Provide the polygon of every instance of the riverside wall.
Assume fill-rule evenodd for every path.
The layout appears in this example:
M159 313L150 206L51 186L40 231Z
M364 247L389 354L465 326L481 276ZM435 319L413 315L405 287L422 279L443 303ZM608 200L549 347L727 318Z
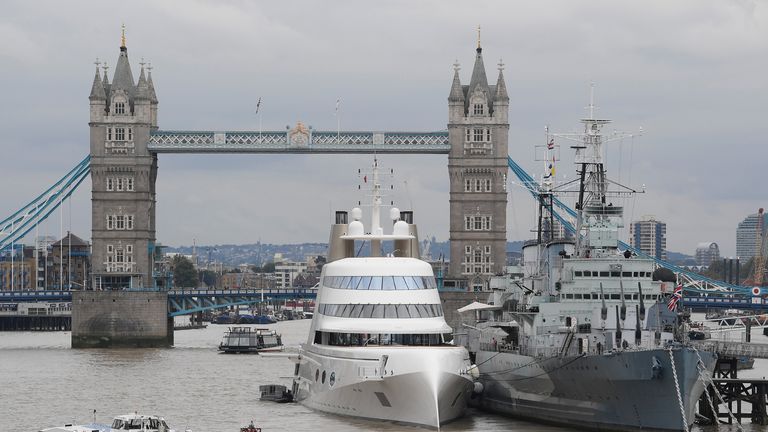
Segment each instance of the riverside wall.
M168 316L168 297L166 292L148 291L73 291L72 308L72 333L71 340L72 348L126 347L131 348L154 347L168 347L173 345L173 319Z

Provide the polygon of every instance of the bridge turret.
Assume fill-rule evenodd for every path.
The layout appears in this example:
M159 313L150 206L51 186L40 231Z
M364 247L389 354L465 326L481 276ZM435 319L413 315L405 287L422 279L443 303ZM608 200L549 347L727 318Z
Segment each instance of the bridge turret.
M156 127L156 97L153 86L142 61L138 83L134 82L126 47L124 29L119 54L111 85L105 72L100 88L95 78L92 92L90 129L91 147L92 213L92 287L99 289L149 288L155 285L153 278L155 239L155 184L157 169L157 157L147 149L151 128Z
M494 108L493 117L498 121L507 122L508 117L509 99L503 74L504 63L500 60L498 66L499 71L494 98Z
M90 116L91 122L104 120L103 119L106 109L106 93L99 69L100 62L97 61L95 74L90 95L89 94L90 108Z
M459 75L460 66L457 60L454 64L454 74L452 86L448 100L449 102L449 117L450 121L457 121L465 116L465 98Z

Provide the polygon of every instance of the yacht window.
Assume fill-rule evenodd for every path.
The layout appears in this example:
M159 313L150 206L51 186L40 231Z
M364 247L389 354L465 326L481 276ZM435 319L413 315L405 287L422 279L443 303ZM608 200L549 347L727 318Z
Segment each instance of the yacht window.
M632 277L632 272L622 272L622 277Z
M413 284L415 284L416 289L425 289L426 287L424 283L424 281L422 277L417 276L412 278Z
M374 305L370 304L368 304L363 306L362 311L360 317L363 318L371 318L373 315Z
M407 305L403 304L398 304L397 306L396 304L397 317L400 318L410 318L410 315L407 308Z
M414 290L417 289L414 282L412 277L408 276L404 276L406 277L398 277L403 280L404 286L402 289Z
M396 305L390 304L386 304L388 305L384 305L382 318L397 318L397 314Z
M624 299L626 300L630 300L632 299L632 295L630 294L624 294Z
M416 305L410 304L408 306L407 304L408 311L410 315L411 318L420 318L420 315L418 310L416 307Z
M573 299L573 294L566 294L566 299Z
M378 276L374 276L372 277L371 278L371 282L369 288L371 290L381 290L382 288L382 277Z
M599 271L599 276L602 277L609 277L609 272L605 271L601 271L600 273Z
M582 299L582 294L574 294L574 299Z
M382 278L382 289L385 290L392 290L396 289L395 283L393 277L391 276L385 276L383 277Z
M591 276L591 271L584 271L583 274L585 277L591 277L592 275Z
M343 317L347 317L349 316L349 312L347 311L351 311L352 305L348 305L344 305L343 306L339 312L338 310L338 314L333 315L335 316Z
M611 272L610 276L613 277L619 277L621 276L621 272Z
M575 271L575 277L581 277L582 275L582 271Z
M350 283L351 277L347 276L344 276L341 282L340 288L343 289L348 289Z
M354 305L349 313L348 311L348 316L354 318L359 318L361 313L363 309L363 305L359 304Z
M354 276L352 277L351 278L350 285L350 289L360 289L359 286L360 283L362 278L359 276Z
M633 294L632 297L633 300L638 300L638 294Z
M419 312L421 317L424 318L433 316L432 312L431 314L426 305L421 304L417 304L419 305L416 305L417 309Z
M633 272L633 276L636 277L638 277L638 272Z
M610 299L613 300L618 300L620 299L620 295L618 294L610 294Z
M357 289L362 290L368 290L370 286L372 277L368 276L363 276L360 281L358 285Z

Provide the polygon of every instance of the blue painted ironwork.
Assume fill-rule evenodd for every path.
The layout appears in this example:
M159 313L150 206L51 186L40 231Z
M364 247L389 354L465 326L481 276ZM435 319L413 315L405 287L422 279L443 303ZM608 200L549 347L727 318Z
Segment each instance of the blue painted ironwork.
M0 231L4 236L0 241L0 251L7 249L14 243L18 242L61 205L64 200L68 199L88 175L90 171L90 156L87 156L69 172L52 186L13 214L0 222Z
M168 290L168 308L169 316L185 315L196 312L225 308L232 306L254 304L264 301L287 300L315 300L317 291L312 289L282 289L278 290ZM64 290L46 290L44 291L0 291L0 303L39 302L72 302L72 291Z
M157 153L364 153L404 153L447 154L451 150L447 131L429 132L315 131L311 128L298 127L281 131L265 131L261 132L247 131L216 132L210 131L152 131L148 145L149 151Z
M768 300L762 297L742 295L726 296L718 296L714 295L710 292L708 296L695 296L687 295L682 298L681 302L685 308L722 308L745 309L750 309L763 310L768 309Z

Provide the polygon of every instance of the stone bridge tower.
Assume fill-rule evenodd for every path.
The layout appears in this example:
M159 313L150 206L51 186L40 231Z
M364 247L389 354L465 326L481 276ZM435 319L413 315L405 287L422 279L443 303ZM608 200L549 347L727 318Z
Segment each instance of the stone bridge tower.
M467 280L469 289L474 290L482 289L492 275L503 272L506 264L506 215L507 197L506 182L508 147L508 112L509 100L500 63L496 85L488 85L479 38L475 61L469 85L461 85L457 63L449 98L449 119L448 128L451 147L449 158L450 196L450 258L449 277Z
M150 69L146 72L142 62L138 83L135 83L130 66L123 32L119 55L111 84L108 79L106 64L102 79L98 64L90 96L90 143L92 191L92 274L91 285L93 289L154 288L153 274L155 239L155 183L157 172L157 156L146 149L151 130L157 129L157 101Z

